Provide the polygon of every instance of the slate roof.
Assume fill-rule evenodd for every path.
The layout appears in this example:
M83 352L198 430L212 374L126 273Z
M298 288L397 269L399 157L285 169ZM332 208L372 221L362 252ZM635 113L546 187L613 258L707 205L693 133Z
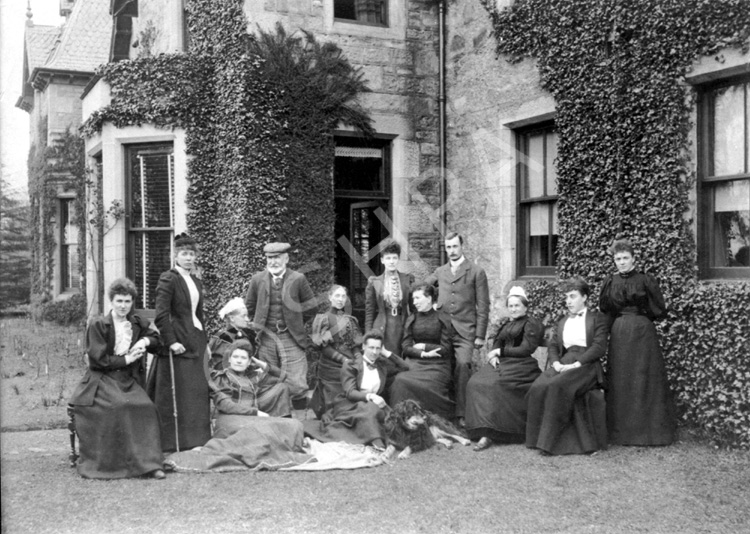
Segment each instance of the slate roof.
M59 43L54 48L51 55L42 67L45 69L82 72L93 72L100 65L108 62L109 58L112 29L112 18L109 13L109 2L102 0L77 0L68 19L62 27Z
M44 65L49 57L61 32L61 27L38 25L40 26L28 26L25 33L26 57L29 73L35 69Z

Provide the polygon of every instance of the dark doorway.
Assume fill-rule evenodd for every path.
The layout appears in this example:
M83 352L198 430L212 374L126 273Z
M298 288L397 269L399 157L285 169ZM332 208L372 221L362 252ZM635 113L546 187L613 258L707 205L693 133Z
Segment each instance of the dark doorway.
M348 288L355 317L364 325L365 290L369 276L380 274L382 268L378 256L379 245L390 235L389 221L390 203L390 141L382 139L363 139L356 137L337 137L334 173L336 223L335 228L336 247L335 258L335 282Z

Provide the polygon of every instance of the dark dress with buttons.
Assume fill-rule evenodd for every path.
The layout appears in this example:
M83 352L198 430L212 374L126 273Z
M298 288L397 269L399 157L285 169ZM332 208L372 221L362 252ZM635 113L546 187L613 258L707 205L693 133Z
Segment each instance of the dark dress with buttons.
M86 351L89 368L68 402L74 407L76 429L80 442L80 455L77 465L78 473L85 478L100 479L114 479L140 476L162 468L162 460L159 421L156 408L143 388L144 357L127 365L124 355L115 355L116 331L111 314L93 320L86 332ZM131 313L128 317L132 330L130 348L141 338L149 338L149 351L157 349L159 338L157 332L149 328L148 320Z
M405 327L405 335L402 344L403 358L408 359L410 370L397 374L391 387L390 396L390 403L393 407L400 402L409 399L417 401L423 409L430 411L447 419L453 419L455 414L455 403L451 396L453 377L451 366L452 350L452 328L448 319L434 310L426 312L417 312L408 318ZM421 350L415 349L414 344L425 343L425 353L440 347L439 358L421 358Z
M608 357L607 421L610 443L625 445L667 445L673 443L676 426L675 406L667 378L664 360L653 321L666 316L666 305L655 277L634 270L629 273L612 275L605 280L600 297L600 309L612 317Z
M537 360L531 357L542 341L543 331L541 323L533 317L526 316L505 322L500 328L491 349L502 348L497 369L488 364L473 375L468 384L465 422L467 431L471 439L487 437L497 442L514 443L525 443L527 408L526 396L532 384L541 373Z

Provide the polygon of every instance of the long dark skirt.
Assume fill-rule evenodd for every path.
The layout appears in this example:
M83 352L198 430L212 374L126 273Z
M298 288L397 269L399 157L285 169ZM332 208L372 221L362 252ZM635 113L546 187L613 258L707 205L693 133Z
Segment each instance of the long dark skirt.
M120 381L114 376L102 375L92 406L74 406L76 429L80 442L80 457L77 465L78 473L85 478L104 479L113 479L139 476L162 468L162 460L159 421L156 409L144 390L130 376Z
M334 403L333 410L319 421L315 420L308 420L304 422L305 433L321 442L341 441L354 444L371 444L376 440L385 441L385 434L383 424L385 416L384 411L371 402L353 402L340 395Z
M202 358L185 358L173 356L175 376L175 394L177 409L177 420L179 432L179 449L184 450L203 445L211 438L209 388ZM149 392L153 399L159 414L161 425L161 441L163 450L169 452L177 450L177 443L175 439L175 420L169 356L159 356L154 361L155 369Z
M409 399L417 401L423 409L430 411L448 420L452 420L455 415L455 403L451 396L453 378L449 361L440 359L410 359L411 370L397 374L391 387L390 396L390 404L395 407L399 402Z
M594 426L595 420L590 414L585 402L584 395L598 385L596 364L589 364L560 374L551 368L546 371L534 381L527 395L527 410L526 447L537 448L551 454L580 454L592 452L600 449L597 430Z
M611 329L608 359L607 419L610 442L614 444L646 446L653 445L668 445L673 442L676 425L675 407L667 379L664 361L654 325L646 316L631 314L623 314L615 319Z
M322 419L324 414L332 410L334 402L338 395L343 394L340 376L342 365L327 358L321 357L318 363L317 370L317 383L310 404L318 419Z
M465 421L467 431L471 439L478 439L482 437L488 437L494 441L509 443L523 443L525 439L527 408L526 395L533 382L541 373L537 361L531 357L523 358L502 358L497 369L487 365L471 377L467 386L466 410Z

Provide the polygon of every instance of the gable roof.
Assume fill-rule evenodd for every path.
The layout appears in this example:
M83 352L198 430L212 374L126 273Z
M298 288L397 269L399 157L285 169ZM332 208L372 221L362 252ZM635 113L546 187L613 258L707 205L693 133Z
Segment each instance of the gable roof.
M54 26L41 26L27 26L25 34L25 46L27 66L29 72L33 72L33 70L44 65L51 54L62 29Z
M93 73L98 66L108 62L112 29L112 19L109 13L109 6L107 2L100 0L77 0L68 19L63 26L59 42L43 68L51 70L83 72Z

